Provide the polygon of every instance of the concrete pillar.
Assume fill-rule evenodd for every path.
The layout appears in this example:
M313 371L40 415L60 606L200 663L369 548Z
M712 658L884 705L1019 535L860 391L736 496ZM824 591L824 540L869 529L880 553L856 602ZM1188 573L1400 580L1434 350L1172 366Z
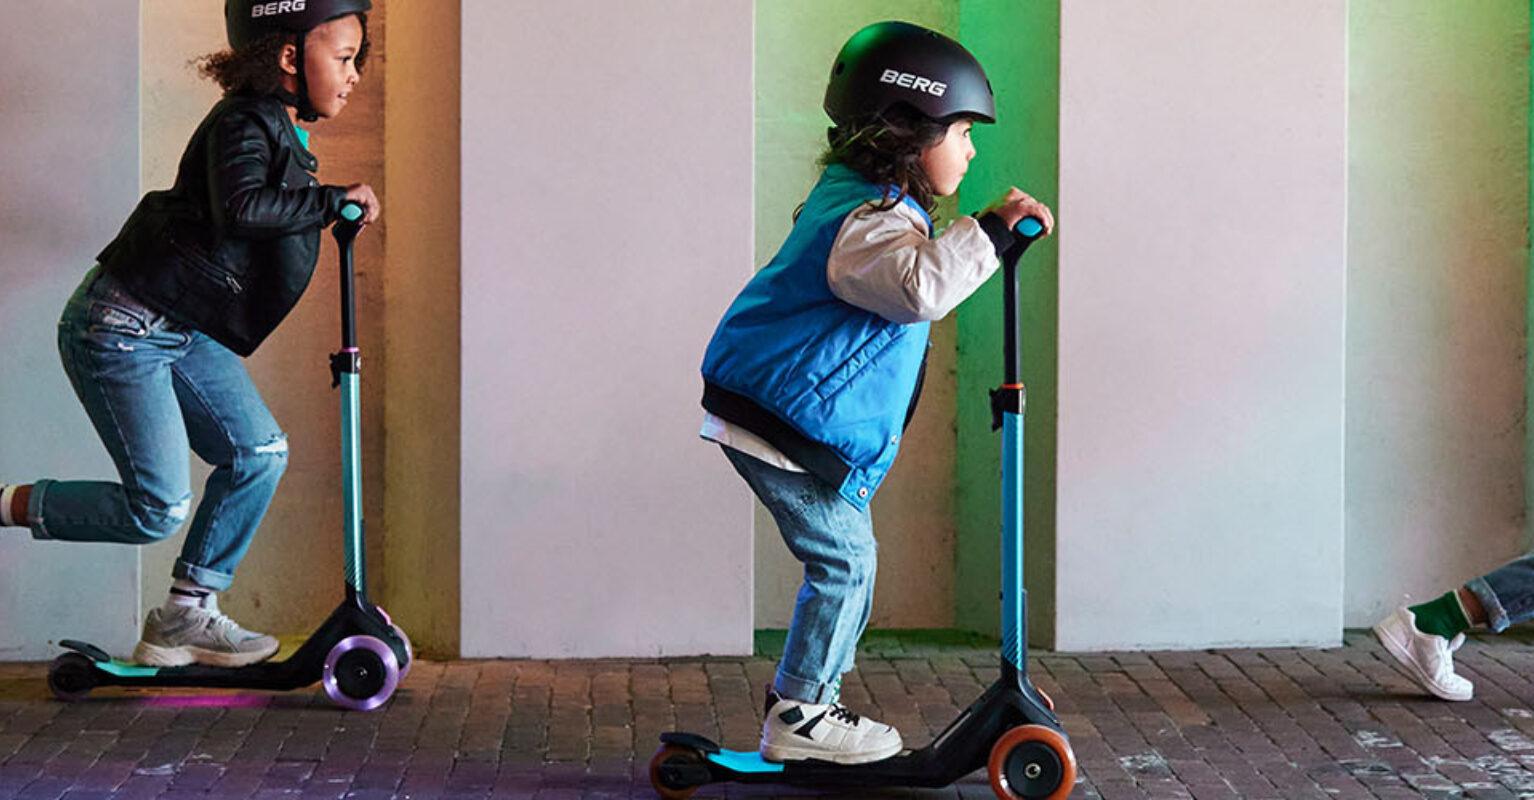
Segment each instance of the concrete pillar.
M139 18L137 3L100 3L89 0L60 0L27 8L0 25L0 96L6 99L0 121L0 243L0 334L7 378L0 381L0 481L27 482L43 476L64 479L115 479L115 470L67 382L57 354L57 320L66 300L138 200ZM138 550L126 547L33 541L25 531L0 528L0 661L52 658L58 638L86 638L120 653L132 647L140 627Z
M1486 571L1524 550L1525 392L1528 204L1529 4L1489 3L1455 6L1421 0L1356 0L1349 5L1350 74L1348 248L1346 625L1369 626L1398 604L1423 601Z
M386 201L391 228L408 232L389 240L385 283L388 317L384 340L384 370L388 392L383 413L387 439L385 462L385 552L380 571L383 603L423 653L456 657L460 641L460 347L460 203L461 171L459 126L461 21L459 0L434 0L430 3L396 3L389 6L391 24L386 72L385 156L391 192Z
M221 605L234 617L257 629L289 634L310 632L343 595L342 510L338 394L330 388L328 357L339 345L338 273L334 241L324 233L314 278L294 311L245 364L275 418L289 436L289 467L258 535ZM384 479L386 371L384 273L385 240L391 217L384 178L385 38L386 4L378 2L369 20L375 54L344 113L335 119L302 124L312 135L310 147L320 160L319 180L334 184L370 183L385 200L385 218L368 230L356 243L359 339L364 353L363 398L364 515L367 524L371 585L381 590L385 555ZM200 75L191 60L227 47L223 14L203 0L156 0L142 3L144 47L138 57L143 106L134 124L141 126L143 162L141 193L173 184L180 158L192 133L221 95L220 86ZM185 531L171 540L141 549L145 574L141 602L147 606L162 601ZM193 485L200 502L202 482L209 470L194 457Z
M1342 624L1344 346L1347 276L1346 3L1335 1L1226 3L1212 0L1131 5L1091 0L1061 5L1057 638L1060 649L1336 643Z
M701 353L722 310L751 273L752 4L694 0L669 4L665 13L620 3L464 0L462 61L462 653L467 656L586 656L748 652L751 645L751 509L748 492L716 450L698 440Z

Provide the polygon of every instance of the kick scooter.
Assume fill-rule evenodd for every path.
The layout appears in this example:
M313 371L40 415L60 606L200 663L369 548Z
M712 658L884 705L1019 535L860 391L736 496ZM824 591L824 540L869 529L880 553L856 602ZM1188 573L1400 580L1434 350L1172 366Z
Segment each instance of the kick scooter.
M1044 232L1039 219L1025 218L1015 229L1024 238L1004 255L1005 377L1003 385L990 393L994 425L1003 432L1002 631L1001 678L927 746L870 763L847 765L818 760L767 762L755 751L728 751L703 736L680 732L665 732L650 765L651 783L662 799L684 800L705 784L723 782L783 784L812 787L944 787L978 769L986 768L994 794L1002 800L1064 800L1073 789L1077 769L1074 754L1050 701L1027 677L1026 644L1026 595L1023 585L1023 422L1025 390L1021 383L1017 328L1017 263L1024 250Z
M321 625L289 658L235 668L194 665L174 667L146 667L115 660L93 644L67 639L59 643L69 650L52 661L47 678L50 689L60 700L80 701L96 686L245 688L283 691L297 689L321 682L327 695L342 708L369 711L385 704L413 663L411 641L382 609L368 600L366 592L360 449L360 354L355 331L353 244L362 227L363 206L348 202L332 230L340 251L341 351L331 356L332 385L340 387L344 514L345 598Z

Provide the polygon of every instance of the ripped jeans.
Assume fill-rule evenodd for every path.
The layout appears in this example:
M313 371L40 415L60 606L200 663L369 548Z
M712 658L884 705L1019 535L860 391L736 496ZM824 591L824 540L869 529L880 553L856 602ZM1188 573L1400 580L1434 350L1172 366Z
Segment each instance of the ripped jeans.
M175 324L138 302L111 277L94 267L68 302L59 323L58 345L65 372L116 467L121 482L39 480L34 486L28 510L35 539L141 544L162 540L178 532L191 512L190 451L214 467L173 571L175 578L190 579L214 591L227 589L269 505L288 460L287 442L237 355L201 333Z
M877 566L877 548L870 511L858 509L840 497L835 487L812 475L786 471L724 446L725 455L775 519L784 542L805 567L782 657L774 679L773 688L783 697L814 705L837 701L842 675L853 670L857 646L870 617Z

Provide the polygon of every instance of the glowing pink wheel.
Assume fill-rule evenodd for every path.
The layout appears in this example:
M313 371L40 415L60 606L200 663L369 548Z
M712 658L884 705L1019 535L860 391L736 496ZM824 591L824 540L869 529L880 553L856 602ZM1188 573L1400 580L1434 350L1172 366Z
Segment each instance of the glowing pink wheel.
M398 685L400 678L398 659L387 643L369 635L355 635L342 640L332 647L325 661L322 682L327 695L338 705L347 709L365 711L376 709L391 697Z
M392 619L386 610L379 606L375 606L391 629L402 641L406 649L407 660L401 672L401 681L409 675L415 661L415 655L411 640L402 628L392 623Z

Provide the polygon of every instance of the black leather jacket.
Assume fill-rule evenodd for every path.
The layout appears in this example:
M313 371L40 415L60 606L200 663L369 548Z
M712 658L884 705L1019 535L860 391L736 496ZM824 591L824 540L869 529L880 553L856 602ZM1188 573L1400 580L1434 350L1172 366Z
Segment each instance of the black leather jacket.
M201 123L184 152L173 188L147 193L112 243L97 258L103 269L118 278L142 302L202 332L244 357L250 355L289 313L309 283L317 261L321 229L335 220L345 197L344 187L319 185L312 174L319 162L299 141L283 103L274 97L233 96L222 99Z

